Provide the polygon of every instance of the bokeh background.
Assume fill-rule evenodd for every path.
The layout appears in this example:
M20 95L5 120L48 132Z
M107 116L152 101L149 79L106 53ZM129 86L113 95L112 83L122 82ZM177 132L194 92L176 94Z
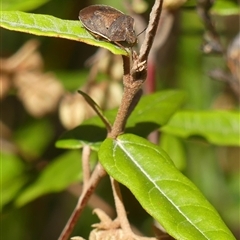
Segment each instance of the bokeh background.
M92 112L75 91L80 88L88 93L105 109L117 107L121 99L121 79L122 73L121 58L108 52L83 43L58 38L42 37L1 29L1 165L1 239L42 240L57 239L76 203L81 190L81 171L80 166L81 152L76 150L64 150L55 147L55 142L63 132L78 125L85 119L92 116ZM183 108L193 110L225 109L231 111L239 108L239 92L223 77L235 74L229 67L229 62L235 56L226 55L226 50L231 48L237 54L236 76L239 70L239 45L233 43L239 32L239 2L234 0L217 0L209 11L218 37L216 43L220 41L223 52L219 50L206 27L206 23L201 17L201 1L190 0L177 7L167 9L163 16L165 31L160 23L155 46L149 61L149 76L144 89L145 93L167 89L178 89L186 91L187 99ZM172 141L172 157L176 158L181 169L201 190L218 211L237 239L240 239L239 182L240 152L238 146L218 146L198 137L183 139L163 135L159 138L163 147L166 142ZM91 4L107 4L134 16L136 32L139 33L146 27L153 0L112 1L108 0L67 0L49 0L13 1L2 0L1 10L17 10L41 14L47 14L63 19L78 20L79 10ZM112 217L115 216L112 193L109 181L106 176L101 182L79 221L72 236L77 235L87 238L92 224L98 222L97 217L91 213L93 208L100 207ZM127 189L123 187L123 194L130 220L134 226L147 235L153 235L153 221L141 207ZM92 153L91 159L94 165L97 158L96 153ZM139 45L144 37L143 32L139 37ZM215 45L217 49L208 49Z

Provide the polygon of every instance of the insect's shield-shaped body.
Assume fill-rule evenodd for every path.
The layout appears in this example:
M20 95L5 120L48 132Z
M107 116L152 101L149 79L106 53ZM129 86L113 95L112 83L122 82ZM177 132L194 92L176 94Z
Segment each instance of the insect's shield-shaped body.
M130 16L126 15L120 11L113 8L109 6L103 5L92 5L83 9L79 13L79 18L85 28L93 35L97 38L105 39L110 42L113 42L118 45L122 47L131 47L136 44L137 40L136 34L134 30L134 19Z

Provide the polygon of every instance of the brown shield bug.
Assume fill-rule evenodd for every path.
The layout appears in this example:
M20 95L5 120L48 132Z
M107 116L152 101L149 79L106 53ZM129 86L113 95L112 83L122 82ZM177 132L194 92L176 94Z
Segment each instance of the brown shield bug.
M113 42L122 48L128 47L132 47L137 41L137 37L133 28L134 23L134 19L130 16L126 15L112 7L104 5L92 5L79 11L79 18L83 25L94 37L104 39L110 42Z

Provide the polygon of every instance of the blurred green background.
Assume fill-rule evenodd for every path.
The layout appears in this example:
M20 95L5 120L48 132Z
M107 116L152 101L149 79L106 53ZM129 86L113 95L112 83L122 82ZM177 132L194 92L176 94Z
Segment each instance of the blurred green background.
M81 177L80 166L81 152L74 150L66 150L58 149L53 145L60 135L66 130L60 120L56 109L49 114L39 117L34 117L27 111L22 102L17 96L16 89L10 87L5 96L1 98L1 176L1 239L48 240L57 238L76 204L79 193L79 187L77 183ZM197 13L195 1L190 0L179 9L172 13L174 20L169 38L155 53L156 89L160 90L172 88L184 90L188 95L184 109L195 110L222 109L235 110L239 107L238 102L228 85L222 81L216 81L209 77L209 72L217 68L227 71L226 58L221 54L204 54L201 50L203 40L204 26ZM167 149L181 161L181 169L201 190L218 211L237 239L240 239L239 182L240 152L238 146L219 146L211 144L200 137L184 139L161 135L161 145L170 147L166 142L171 141L173 149ZM85 84L90 70L85 61L96 52L97 48L81 43L58 38L39 37L27 34L1 29L1 58L5 60L17 51L30 39L36 39L41 43L38 50L44 63L44 72L53 72L66 91L73 92ZM126 12L124 5L122 0L79 1L75 0L37 0L25 1L13 0L9 1L3 0L1 5L2 10L17 10L50 15L63 19L77 20L80 9L92 4L107 4ZM215 25L223 46L227 48L239 30L239 6L237 1L223 0L216 0L212 12ZM72 236L80 235L86 238L91 230L91 224L98 221L96 216L91 213L93 207L103 206L110 215L114 217L113 201L108 178L104 178L98 187L95 195L81 217ZM139 229L147 235L153 235L152 220L145 212L127 189L123 188L123 194L130 220ZM152 0L145 1L135 0L132 6L142 6L145 11L140 16L147 21L150 8L154 4ZM103 71L99 78L109 78L109 74ZM93 162L97 160L94 152L91 157Z

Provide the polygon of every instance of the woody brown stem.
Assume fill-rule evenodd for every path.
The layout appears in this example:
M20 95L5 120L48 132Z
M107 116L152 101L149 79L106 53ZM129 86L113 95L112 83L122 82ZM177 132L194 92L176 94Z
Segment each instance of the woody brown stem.
M149 22L148 26L146 30L146 36L144 41L141 47L139 57L140 61L142 61L147 60L149 53L152 47L153 41L156 34L157 29L161 14L163 2L163 0L156 0L154 5L150 14Z
M74 210L68 221L59 238L57 239L60 240L68 240L73 229L80 215L87 203L90 197L94 191L98 184L101 179L106 173L102 166L98 163L93 172L86 187L84 188L82 193Z
M112 138L116 138L119 134L123 133L125 128L126 122L129 116L134 109L138 102L141 96L142 90L141 92L141 87L143 83L145 80L145 78L136 79L136 76L135 71L130 72L130 58L125 56L123 56L123 67L124 71L123 80L124 90L120 107L119 107L117 115L111 131L108 135L108 137Z
M83 190L85 189L89 181L90 177L90 163L89 161L91 150L90 146L86 145L85 145L82 150L82 163L83 179Z
M114 200L117 213L117 217L120 223L121 227L125 233L131 233L132 231L129 223L127 218L125 208L122 199L122 197L120 189L119 184L116 180L111 177L111 179L110 177L113 192Z

